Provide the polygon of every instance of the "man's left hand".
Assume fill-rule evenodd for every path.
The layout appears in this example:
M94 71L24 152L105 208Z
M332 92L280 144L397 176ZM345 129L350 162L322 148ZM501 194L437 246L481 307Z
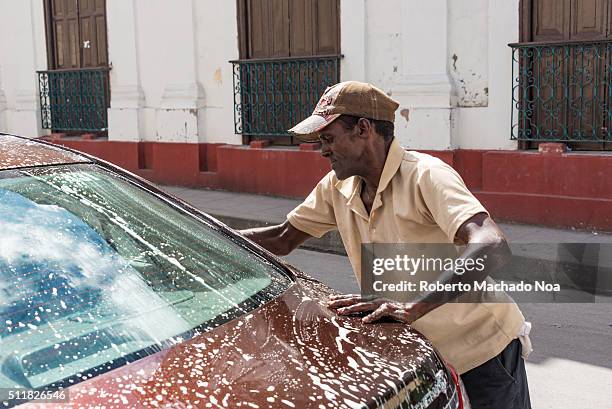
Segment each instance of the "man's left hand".
M425 303L403 303L397 302L384 298L364 298L357 294L348 294L346 295L337 295L331 296L330 300L327 304L328 308L336 309L339 315L349 315L359 313L372 312L361 319L365 323L370 323L378 321L384 318L390 318L405 323L410 324L422 316L430 310Z

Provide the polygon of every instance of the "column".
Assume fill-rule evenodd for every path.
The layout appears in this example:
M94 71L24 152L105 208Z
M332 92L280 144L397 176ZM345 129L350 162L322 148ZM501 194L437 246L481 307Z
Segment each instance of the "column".
M2 79L2 67L0 64L0 132L9 132L6 114L7 106L7 102L5 93L3 88Z
M420 2L401 1L401 73L400 78L391 88L392 95L400 104L396 118L396 135L403 146L416 149L451 149L452 116L455 99L448 71L448 13L447 0L429 0Z
M137 10L136 0L107 0L107 31L109 59L111 65L110 76L110 86L111 94L110 107L108 111L109 133L109 140L122 141L139 141L143 139L144 125L143 108L145 104L145 96L140 83L140 70L138 60L137 26L136 22Z
M47 133L42 128L40 114L40 103L37 70L47 70L44 24L44 14L42 2L29 0L20 2L12 2L10 7L11 15L2 16L4 20L14 22L11 39L19 43L19 47L13 47L13 50L19 50L19 70L16 76L16 90L14 108L11 113L11 132L17 134L29 137L36 137ZM9 114L8 109L4 114Z
M341 45L340 49L344 57L341 61L341 81L355 80L356 81L366 81L366 66L365 62L366 54L366 13L365 0L341 0L340 9L340 27L341 33L340 37Z
M202 85L198 79L198 72L196 52L197 36L195 20L194 0L177 0L172 2L171 9L160 23L160 29L165 30L166 39L165 62L165 69L164 76L160 79L165 82L160 104L156 111L156 138L161 141L168 142L181 142L198 143L198 123L203 116L204 98L204 91ZM210 41L214 41L214 33L211 33Z

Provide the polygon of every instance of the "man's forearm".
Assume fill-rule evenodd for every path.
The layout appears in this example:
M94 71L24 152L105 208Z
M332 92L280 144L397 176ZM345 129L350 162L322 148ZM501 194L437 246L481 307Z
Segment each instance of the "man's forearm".
M283 224L272 226L253 228L239 231L242 235L263 247L274 254L281 256L287 255L307 239L309 235L295 228L286 220Z
M511 259L511 252L508 245L505 240L497 242L484 244L480 243L470 244L460 258L473 260L482 259L486 260L483 271L475 269L459 274L452 270L448 270L442 273L439 278L439 282L443 285L450 284L452 288L457 288L451 284L464 283L471 283L475 281L481 281L505 265ZM465 291L454 290L456 291L436 291L425 294L416 301L418 303L431 304L429 311L434 309L443 304L454 300Z
M285 255L289 253L284 246L281 240L284 228L282 224L280 225L252 228L238 231L245 237L263 247L274 254L279 255Z
M471 283L475 281L481 281L505 265L512 258L512 253L503 233L489 216L485 213L478 213L462 224L458 230L456 236L460 243L468 244L466 249L459 258L472 260L481 259L485 260L483 270L471 269L460 275L451 270L443 272L438 279L441 284ZM458 291L439 291L425 294L416 302L434 305L432 307L454 300L464 292Z

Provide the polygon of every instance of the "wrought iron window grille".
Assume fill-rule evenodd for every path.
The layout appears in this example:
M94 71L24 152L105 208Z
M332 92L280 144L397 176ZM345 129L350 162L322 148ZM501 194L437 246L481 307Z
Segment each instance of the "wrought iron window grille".
M287 130L310 115L326 87L340 81L340 61L343 55L329 55L325 56L299 57L268 59L231 60L233 67L234 108L234 133L249 137L260 136L264 137L289 136Z
M520 141L539 142L564 142L568 143L591 142L612 142L612 41L571 41L567 42L546 42L518 43L509 44L512 50L512 90L511 139Z
M107 109L109 105L110 96L109 87L109 68L98 68L68 69L37 71L40 95L42 128L60 131L80 131L99 132L108 130Z

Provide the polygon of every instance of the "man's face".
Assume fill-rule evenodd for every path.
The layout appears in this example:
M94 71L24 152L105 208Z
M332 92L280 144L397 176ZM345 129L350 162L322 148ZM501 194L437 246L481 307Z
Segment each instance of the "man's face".
M328 159L338 179L343 180L349 177L360 174L364 164L361 159L365 145L365 139L359 136L359 125L349 130L345 129L344 125L338 121L334 121L323 129L320 134L320 140L322 144L322 156Z

